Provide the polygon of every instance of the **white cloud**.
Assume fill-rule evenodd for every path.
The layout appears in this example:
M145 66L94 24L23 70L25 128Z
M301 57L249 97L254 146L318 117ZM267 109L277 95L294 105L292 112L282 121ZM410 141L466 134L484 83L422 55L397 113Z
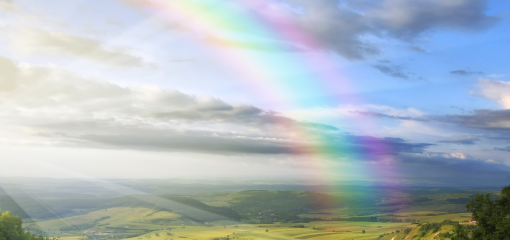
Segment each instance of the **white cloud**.
M486 163L491 164L501 164L498 162L493 160L493 159L492 159L485 160Z
M61 57L68 59L78 58L96 62L110 66L127 67L137 67L152 66L142 58L130 52L127 47L109 46L103 40L94 38L69 34L61 31L53 30L45 30L29 27L18 26L10 31L8 36L15 50L22 54Z
M0 77L8 80L8 85L3 86L0 98L0 122L5 126L23 127L28 130L22 135L30 135L30 139L39 138L40 142L76 147L135 149L149 151L173 151L221 154L289 154L296 155L321 153L319 149L326 148L332 149L325 154L337 155L346 149L383 155L398 152L419 152L431 145L420 143L407 143L404 139L349 135L343 134L338 128L312 122L302 122L248 105L233 105L216 98L207 96L194 96L174 90L143 86L124 87L108 82L82 78L61 69L19 64L2 57L0 67L5 70L0 73ZM384 144L386 148L377 148Z
M433 159L441 158L445 159L463 161L469 160L470 161L480 161L484 162L485 161L481 159L473 156L467 153L459 152L449 152L451 153L443 152L425 152L423 153L413 153L407 154L405 155L424 158Z
M28 135L42 137L41 143L46 142L80 146L99 147L104 145L157 150L164 149L183 151L195 151L221 153L237 152L244 153L290 153L290 141L301 141L292 136L296 133L290 130L297 122L264 111L249 105L231 105L217 98L206 96L194 96L174 90L147 86L125 87L103 81L82 78L61 69L18 64L9 59L0 57L0 92L0 120L4 127L22 127L27 130L22 135ZM310 125L318 129L321 126Z
M12 12L17 11L15 10L19 7L11 0L0 0L0 9L1 11Z
M480 79L478 84L479 92L476 93L481 96L494 101L501 105L504 109L510 109L510 82L486 79Z

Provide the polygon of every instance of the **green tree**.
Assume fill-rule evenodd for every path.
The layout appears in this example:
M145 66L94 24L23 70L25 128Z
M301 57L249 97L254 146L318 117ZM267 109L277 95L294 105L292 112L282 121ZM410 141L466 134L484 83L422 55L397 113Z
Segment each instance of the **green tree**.
M362 230L362 232L364 235L366 231L364 230Z
M470 239L468 233L468 232L465 227L459 224L456 224L454 228L454 235L450 238L453 240L468 240Z
M0 239L24 239L25 233L23 229L22 228L22 222L20 218L14 216L9 212L1 213L0 211Z
M468 211L472 212L473 218L476 222L477 228L472 231L472 239L489 240L510 240L510 186L509 186L502 189L500 195L493 195L489 193L483 194L477 194L475 198L466 205Z
M41 236L37 237L29 232L23 230L22 225L22 220L18 216L14 216L8 211L4 213L0 212L0 240L56 240L56 238L51 239L49 238L44 238Z

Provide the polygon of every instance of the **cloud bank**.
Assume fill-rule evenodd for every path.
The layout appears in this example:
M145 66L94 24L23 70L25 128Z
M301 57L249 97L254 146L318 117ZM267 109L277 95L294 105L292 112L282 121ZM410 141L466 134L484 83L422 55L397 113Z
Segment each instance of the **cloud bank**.
M0 58L1 77L9 81L2 81L0 101L0 115L6 124L30 127L36 136L51 139L58 144L105 148L114 148L162 151L202 152L216 154L326 154L339 156L348 152L382 155L390 155L402 152L421 152L432 144L418 143L409 143L402 139L349 135L334 127L318 123L302 122L248 105L232 105L214 97L190 95L174 90L151 87L124 87L103 81L81 78L61 69L33 66L23 66L6 58Z
M231 10L237 11L241 15L252 14L266 22L268 27L278 26L278 31L292 46L284 49L303 50L297 45L308 49L333 51L350 60L363 59L378 55L382 50L380 46L370 39L388 37L393 39L410 43L421 37L423 34L438 30L479 31L492 27L499 22L498 17L485 14L487 0L465 0L449 1L433 0L429 1L413 0L349 1L340 3L335 0L317 0L313 1L299 0L286 0L284 1L268 1L260 2L251 0L248 9L232 1L224 5ZM252 48L254 43L243 44L231 38L231 42L238 42L228 46L235 47L242 47L247 46L253 49L268 49L263 44L272 45L268 42L260 42L256 48ZM269 37L260 32L251 32L236 25L229 24L224 27L226 31L244 32ZM176 29L193 29L188 22L176 18L174 25L181 26ZM423 52L422 48L414 45L411 50Z

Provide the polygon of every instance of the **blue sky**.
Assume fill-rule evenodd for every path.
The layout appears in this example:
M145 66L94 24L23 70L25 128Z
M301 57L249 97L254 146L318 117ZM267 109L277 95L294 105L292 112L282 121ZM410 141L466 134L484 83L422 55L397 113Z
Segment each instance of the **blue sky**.
M285 179L300 182L316 181L319 175L333 181L357 180L399 183L470 184L504 184L510 181L510 68L507 60L510 55L510 1L482 0L402 0L364 1L306 0L262 1L250 6L250 1L231 1L213 2L227 14L259 20L268 29L284 20L318 44L312 48L300 51L296 46L307 47L307 42L270 35L246 25L235 33L226 28L195 29L192 24L202 18L168 13L141 0L65 1L0 0L0 123L0 147L4 161L12 167L0 169L3 176L43 176L110 178L180 178ZM348 154L333 150L327 154L302 155L291 151L298 146L351 150L362 154ZM220 37L247 44L238 46L220 45L207 41L208 37ZM370 144L385 146L387 152L369 156ZM311 66L302 63L317 58L326 59L329 65ZM476 176L471 182L458 181L467 175ZM259 66L243 63L243 59L254 59ZM328 74L335 75L334 81L321 79ZM257 71L266 74L267 79L257 78ZM251 42L264 48L249 48ZM255 74L239 74L241 69ZM164 6L167 1L153 1ZM208 0L193 3L199 6Z

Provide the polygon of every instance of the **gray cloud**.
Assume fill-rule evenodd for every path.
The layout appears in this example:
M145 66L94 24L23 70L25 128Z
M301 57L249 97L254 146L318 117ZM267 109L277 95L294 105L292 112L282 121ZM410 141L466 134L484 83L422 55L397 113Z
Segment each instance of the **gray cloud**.
M469 135L456 135L458 136L453 136L445 140L440 141L438 142L444 143L448 143L466 145L473 145L478 141L480 141L481 140L477 137Z
M309 50L330 50L338 53L349 60L362 59L372 55L377 55L380 51L374 45L363 39L363 35L372 33L374 30L366 19L364 15L347 8L340 8L336 1L327 0L307 1L301 1L291 0L286 4L269 1L263 2L254 2L248 14L254 14L262 20L267 21L268 25L277 26L282 26L278 29L279 35L283 38L277 41L289 46L287 47L282 47L275 44L271 47L265 46L263 49L304 51ZM249 47L253 49L250 44L234 44L233 46ZM235 29L238 31L249 31L249 29ZM298 8L303 9L299 13L294 10ZM291 4L294 8L288 8ZM300 31L304 33L296 33Z
M481 129L492 130L510 130L510 109L500 110L495 110L482 109L478 110L475 110L473 114L467 115L455 115L435 116L429 117L437 121L452 123L465 127Z
M502 151L509 152L510 152L510 146L506 146L508 147L498 148L500 147L495 147L494 150Z
M81 78L60 69L29 66L21 68L17 63L5 58L0 58L0 77L10 80L9 84L1 87L3 93L0 97L0 119L3 124L21 126L38 133L37 137L50 138L55 144L66 145L111 148L125 148L142 150L206 152L216 154L286 154L327 153L337 156L350 152L389 155L401 152L421 152L432 144L418 143L408 143L402 139L347 135L335 127L318 123L302 122L248 105L233 105L213 97L189 95L175 90L154 88L134 87L129 88L106 82Z
M479 71L463 70L453 70L455 71L450 71L451 74L466 76L469 75L479 75L484 74L483 72Z
M382 113L371 111L351 111L351 113L353 113L365 116L382 118L386 118L404 120L423 121L425 122L430 120L423 118L406 116L395 115Z
M128 130L124 129L124 134L75 134L49 133L41 133L40 135L61 141L68 140L82 147L127 149L147 151L182 152L193 152L215 154L223 154L227 155L236 154L294 154L294 144L288 140L282 139L269 139L249 137L242 134L237 135L214 132L200 131L184 131L182 132L169 130L163 131L158 131L134 129Z
M426 53L427 51L421 47L419 46L410 46L409 49L416 52L422 53Z
M503 133L495 136L489 136L485 138L489 139L498 140L508 142L510 142L510 136L505 134L504 131Z
M386 154L409 153L422 153L427 148L435 144L421 143L411 143L407 142L403 139L399 138L392 138L388 137L384 138L378 138L367 136L351 136L348 138L351 142L356 143L360 146L357 147L358 153L381 154Z
M432 115L421 117L400 116L400 115L382 113L370 111L351 111L351 113L372 117L381 118L386 118L404 120L409 120L427 122L431 121L455 124L463 127L497 131L501 130L506 132L506 131L510 130L510 109L499 110L479 109L478 110L474 110L472 114L456 114L432 116ZM507 139L505 136L490 137L490 138Z
M265 18L280 25L295 21L306 33L311 35L320 42L323 47L332 50L349 59L362 59L379 53L380 49L374 44L367 40L364 36L373 36L380 37L384 34L406 41L410 41L419 37L424 33L433 30L442 29L465 30L477 31L491 27L500 20L496 17L485 15L486 5L486 0L462 0L451 2L438 0L424 1L389 0L379 1L349 2L341 4L334 0L318 0L314 1L288 0L286 2L295 8L289 9L285 6L276 7L274 3L260 4L256 10ZM413 50L423 52L423 49L415 46Z
M498 17L489 16L484 13L486 9L487 1L483 0L468 0L448 1L436 0L424 1L416 0L412 1L404 0L385 0L378 3L368 15L373 21L374 25L385 31L391 35L401 39L411 40L417 37L421 34L435 29L447 29L468 30L473 31L485 29L491 27L499 21Z
M406 80L422 80L422 78L415 75L417 74L410 72L406 71L404 67L402 66L394 66L396 65L389 66L391 65L375 64L377 65L373 65L373 67L381 72L386 75L391 77L398 78Z
M378 45L368 39L373 37L382 38L387 36L408 42L420 37L424 33L436 30L467 30L474 31L486 29L496 24L500 19L486 14L486 0L459 0L454 2L437 0L424 1L418 0L397 0L367 1L359 2L351 1L339 3L335 0L287 0L283 1L250 1L250 8L246 9L244 5L236 7L240 14L253 14L271 26L278 26L278 36L283 38L270 41L249 41L234 39L227 39L211 36L205 39L213 39L222 46L245 48L265 51L270 50L300 51L308 49L315 50L319 49L333 51L350 60L364 59L378 54L382 51ZM275 38L265 30L254 32L248 28L243 28L235 24L225 26L226 30L256 34L260 37ZM188 22L177 19L172 24L174 28L188 31L193 28L187 27ZM413 51L423 52L423 48L412 46ZM236 1L228 1L225 6L237 5ZM201 37L205 33L200 32Z
M271 136L265 137L259 135L242 133L234 133L215 131L192 130L180 131L168 129L164 130L158 130L138 128L108 128L97 126L90 132L97 132L97 134L70 134L58 132L40 132L39 136L50 138L57 141L61 141L63 145L102 148L109 148L132 149L147 151L186 152L199 152L213 154L254 154L258 155L279 154L288 154L292 155L313 154L347 157L353 155L356 160L366 160L362 155L394 155L400 153L420 153L433 144L419 143L410 143L398 138L380 138L365 136L344 135L323 133L321 139L305 139L301 140ZM109 132L110 134L100 133Z
M349 59L362 59L368 56L377 54L381 51L368 41L363 40L362 35L369 33L374 31L363 15L349 9L339 8L335 1L308 1L308 4L305 5L304 14L297 15L297 21L302 28L309 34L311 34L319 41L322 46L332 50Z
M455 124L463 127L497 131L499 130L506 131L510 130L510 109L500 110L479 109L474 111L472 114L458 114L434 116L414 117L395 115L376 112L368 111L351 111L352 113L379 118L386 118L404 120L409 120L427 122L431 121ZM454 138L440 142L449 142L453 143L456 141L462 142L463 137L456 140ZM500 139L510 139L504 136L497 137L489 137L487 138ZM469 142L468 138L464 139ZM471 140L477 139L475 137Z

